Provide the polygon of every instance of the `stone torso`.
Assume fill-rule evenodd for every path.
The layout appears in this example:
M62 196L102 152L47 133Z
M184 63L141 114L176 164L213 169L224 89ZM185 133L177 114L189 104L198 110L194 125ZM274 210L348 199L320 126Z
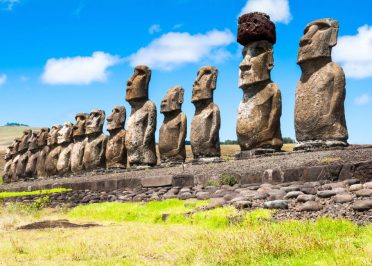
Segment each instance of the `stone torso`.
M66 146L61 146L61 150L58 159L57 164L57 168L58 174L65 174L69 172L70 172L71 167L70 166L71 153L73 145L73 143L71 143Z
M77 173L82 171L83 169L83 161L84 151L87 139L83 140L74 142L71 151L70 163L71 165L71 170L73 173Z
M52 148L48 154L46 159L45 166L47 176L52 176L57 174L57 164L61 148L60 146L55 146L57 147Z
M37 160L39 156L40 152L41 151L30 151L26 167L26 176L28 177L32 177L36 176L37 172Z
M8 183L9 181L10 183L11 177L11 172L12 160L7 160L4 167L4 182Z
M27 151L20 155L17 165L16 172L16 174L17 178L21 178L25 177L25 173L28 159L28 153Z
M92 170L96 168L104 168L105 166L105 152L107 141L107 136L102 133L95 137L93 136L88 136L85 147L84 151L83 162L84 168L87 170Z
M237 130L237 134L239 143L243 149L252 149L267 146L269 147L274 146L281 145L280 119L281 107L281 98L279 88L272 82L266 85L263 89L259 90L246 91L240 104L238 109ZM275 124L275 129L273 130L268 129L270 122ZM265 131L270 131L266 136L262 136L259 134ZM270 121L272 115L277 121ZM277 117L273 112L280 112ZM274 107L277 110L273 110Z
M17 181L18 179L16 175L16 172L19 159L21 155L19 154L18 154L13 158L10 172L11 180L13 181Z
M108 140L106 151L106 167L109 168L126 168L127 162L127 153L125 143L126 133L127 132L123 129L113 136L110 136Z
M185 134L186 130L186 115L182 112L177 115L177 116L170 120L165 123L163 123L160 129L159 138L159 144L158 144L160 156L162 161L170 160L179 161L184 161L186 157L186 153L185 149L184 140L182 146L178 147L180 135Z
M216 125L215 121L220 121L220 113L219 109L217 105L212 102L209 106L198 113L195 114L192 120L191 127L190 140L194 157L198 158L201 157L220 157L219 129L220 125ZM217 126L218 130L212 130Z
M295 113L295 121L296 137L298 141L317 140L347 139L347 133L344 112L345 84L343 70L337 64L330 62L312 74L306 79L303 74L297 86L296 94ZM333 97L337 93L340 98L335 100L340 102L340 108L333 113L330 108ZM336 84L339 79L344 84ZM335 91L335 86L342 91Z
M47 156L49 152L50 148L49 146L45 146L40 152L39 150L39 155L37 159L37 166L36 164L37 171L37 175L38 177L42 176L46 176L46 172L45 165Z
M127 127L125 145L127 149L128 158L129 164L136 164L155 165L157 161L155 146L156 113L156 108L154 103L148 100L142 107L135 111L131 113L127 123ZM145 140L145 136L149 136L147 140Z

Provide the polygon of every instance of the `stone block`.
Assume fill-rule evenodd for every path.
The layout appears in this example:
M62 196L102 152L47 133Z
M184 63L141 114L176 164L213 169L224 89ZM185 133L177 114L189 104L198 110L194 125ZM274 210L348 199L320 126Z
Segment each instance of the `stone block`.
M140 180L143 187L158 187L167 186L171 186L173 181L173 177L169 175L167 176L162 176L146 177Z
M194 181L194 177L193 175L181 174L179 175L175 175L172 177L172 181L171 185L173 186L182 187L193 187L195 183Z

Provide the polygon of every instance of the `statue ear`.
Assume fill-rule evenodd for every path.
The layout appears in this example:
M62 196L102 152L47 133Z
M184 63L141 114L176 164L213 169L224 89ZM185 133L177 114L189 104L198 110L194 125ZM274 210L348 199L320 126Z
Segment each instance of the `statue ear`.
M338 31L338 27L332 27L331 30L331 34L329 42L329 46L332 47L334 47L337 43Z
M214 69L216 70L212 71L212 80L211 85L213 91L216 87L216 85L218 74L218 69Z
M267 68L269 71L272 70L272 69L274 66L273 53L271 49L270 51L268 51L267 67Z
M184 90L181 88L178 93L178 103L181 104L183 103L184 95Z

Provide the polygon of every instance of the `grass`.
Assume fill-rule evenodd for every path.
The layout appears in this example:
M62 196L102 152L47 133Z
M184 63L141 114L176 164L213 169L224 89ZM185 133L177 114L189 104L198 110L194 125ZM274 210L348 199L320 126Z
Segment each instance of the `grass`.
M45 190L31 191L13 192L0 192L0 199L4 198L15 197L23 196L42 195L46 195L55 193L71 191L71 189L61 188L55 188L53 189Z
M173 199L161 202L139 203L105 203L80 206L70 210L56 209L43 209L31 213L23 211L21 204L0 207L0 259L8 265L160 265L372 265L372 226L358 226L348 221L323 218L314 221L296 221L276 222L271 220L271 213L267 210L257 210L250 212L239 211L233 208L221 208L185 216L184 214L208 202L182 201ZM50 229L26 231L13 230L18 225L41 219L60 219L67 218L74 222L95 221L104 226L83 229ZM5 228L3 218L8 219L17 216L16 220ZM167 221L159 218L165 213L169 214Z

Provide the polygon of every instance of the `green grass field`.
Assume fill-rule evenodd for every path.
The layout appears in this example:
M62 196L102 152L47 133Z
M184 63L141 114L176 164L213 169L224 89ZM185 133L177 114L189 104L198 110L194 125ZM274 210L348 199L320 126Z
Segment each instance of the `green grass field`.
M372 265L372 226L358 226L347 221L322 218L314 222L308 221L295 221L277 222L270 220L271 212L267 210L256 210L252 212L239 211L231 207L227 207L185 215L199 206L207 204L206 201L182 201L173 199L161 202L139 203L105 203L85 205L70 209L31 209L21 205L11 205L0 207L0 259L7 265ZM94 222L101 226L86 228L23 230L16 230L16 226L47 219L68 219L75 223ZM167 220L162 219L164 213L168 216Z

